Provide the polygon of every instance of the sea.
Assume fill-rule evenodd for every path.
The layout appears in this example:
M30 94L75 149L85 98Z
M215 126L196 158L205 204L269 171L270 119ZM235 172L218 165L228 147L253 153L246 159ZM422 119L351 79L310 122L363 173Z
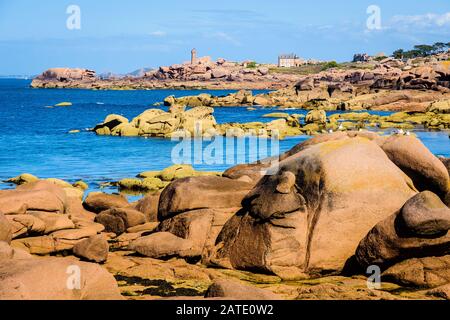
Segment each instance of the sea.
M164 106L154 107L155 103L162 102L169 94L178 97L203 93L208 93L218 96L229 94L235 91L209 90L137 90L131 91L63 89L34 89L30 87L31 80L15 79L0 79L0 189L8 189L14 186L3 181L23 173L30 173L41 178L57 178L72 182L83 180L89 184L89 191L101 190L104 184L135 176L140 172L161 170L175 163L173 151L179 142L161 138L134 138L99 136L88 130L103 121L108 114L120 114L130 119L151 108L168 109ZM258 108L254 111L249 111L244 107L224 107L215 109L214 115L218 123L239 122L267 122L274 119L262 117L269 113L277 112L277 108ZM435 155L450 157L450 141L448 132L419 131L414 132ZM237 163L222 161L198 161L192 164L195 169L205 171L223 171ZM288 137L278 142L276 146L281 153L308 139L308 136ZM259 158L265 154L256 150L256 154L246 154L245 162ZM53 107L60 102L72 102L72 107ZM306 110L289 110L281 112L307 114ZM209 146L209 142L201 142L202 151ZM389 112L376 112L384 116ZM73 130L81 130L77 133L68 133ZM106 191L115 191L113 186ZM254 91L255 94L268 91ZM269 151L273 150L270 143Z

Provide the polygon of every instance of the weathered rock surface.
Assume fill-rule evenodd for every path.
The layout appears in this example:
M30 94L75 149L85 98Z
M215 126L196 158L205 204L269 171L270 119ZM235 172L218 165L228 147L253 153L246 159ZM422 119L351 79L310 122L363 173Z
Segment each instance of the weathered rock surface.
M113 276L99 266L91 263L79 262L70 258L47 258L43 259L13 259L0 262L0 299L21 300L117 300L122 299L118 289L117 284ZM77 276L81 277L77 282Z
M9 222L1 212L0 213L0 241L10 243L12 239L13 233L11 225Z
M147 257L154 258L169 258L174 256L185 257L191 257L192 255L193 243L189 240L183 239L178 237L171 233L167 232L159 232L148 236L140 238L134 241L129 245L129 249L137 252Z
M450 284L447 284L429 291L426 293L430 296L432 296L448 300L450 300Z
M120 119L115 119L111 121L111 115L106 118L103 123L97 125L93 130L99 135L130 136L161 137L171 137L179 132L184 135L195 136L201 135L209 129L213 129L216 124L216 119L213 117L214 109L209 107L199 106L189 110L177 113L173 112L165 112L159 109L149 109L131 121Z
M159 204L160 194L155 194L157 195L149 194L151 195L147 195L136 203L134 206L135 209L143 213L147 222L157 222L158 220L158 208Z
M255 287L239 283L240 282L221 279L218 279L209 287L205 295L205 298L221 298L243 300L280 300L280 296L279 296L268 290Z
M103 211L96 216L95 221L105 226L105 230L108 232L112 232L119 235L125 232L128 228L143 224L146 222L144 214L139 211L133 209L125 208L119 209L116 208Z
M409 258L417 258L429 256L441 256L450 253L450 237L448 234L450 218L450 210L437 196L430 192L423 192L413 197L396 213L376 225L361 242L356 251L356 259L362 268L366 268L371 265L376 265L383 269Z
M213 259L229 261L234 268L249 270L258 270L295 277L303 274L331 270L339 270L344 266L345 262L354 252L360 241L375 224L391 215L400 209L404 203L416 193L411 181L387 156L375 142L365 138L345 136L342 140L336 140L331 136L327 136L330 141L311 143L301 151L281 160L277 175L265 176L243 201L243 210L227 222L217 240L217 253Z
M162 193L160 199L158 212L159 220L164 220L179 213L200 209L209 208L231 208L240 207L242 200L252 187L251 183L221 177L209 176L203 177L196 177L177 180L168 186ZM189 197L185 196L189 193Z
M129 206L129 204L127 200L124 196L111 194L106 194L98 192L93 192L88 195L83 204L86 209L93 212L98 213L107 210L117 208L123 208Z
M23 250L16 248L11 247L7 242L1 241L0 242L0 261L4 261L7 259L30 259L34 257L27 252Z
M424 288L433 288L445 285L450 283L450 256L437 257L433 257L415 258L406 260L394 265L382 273L382 280L399 284L407 287Z
M450 180L448 171L441 161L428 150L419 139L409 136L395 135L387 138L381 143L381 147L392 161L412 179L416 188L420 191L430 190L438 195L444 200L446 195L450 190Z
M63 189L52 182L46 181L36 181L38 182L29 183L19 186L14 190L8 190L0 191L0 209L5 215L14 214L23 214L30 211L35 212L42 212L65 213L65 209L67 206L67 198Z
M106 261L108 256L109 248L108 242L103 235L95 235L97 236L92 236L76 244L73 249L74 255L83 259L93 262L102 263Z

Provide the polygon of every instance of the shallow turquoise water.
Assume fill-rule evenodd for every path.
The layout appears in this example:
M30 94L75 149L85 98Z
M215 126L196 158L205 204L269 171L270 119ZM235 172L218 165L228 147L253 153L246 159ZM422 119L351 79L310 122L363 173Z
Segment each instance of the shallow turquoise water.
M178 96L199 94L199 91L180 91L166 90L144 91L97 91L68 89L56 90L30 89L28 80L15 80L1 79L0 84L0 117L2 125L0 136L0 181L25 172L32 173L42 178L55 177L72 181L82 179L88 182L92 190L97 189L100 182L113 181L134 176L140 172L150 170L160 170L172 164L171 155L176 142L164 139L101 137L86 131L76 134L68 134L68 130L89 128L102 121L106 115L113 113L121 114L128 118L134 117L171 94ZM216 108L215 117L219 123L232 122L269 121L274 119L262 118L265 114L274 112L274 109L260 109L250 112L240 106L235 108ZM435 154L450 157L450 141L446 132L418 132L418 136ZM286 151L309 137L301 136L286 139L280 142L280 152ZM224 170L233 165L227 164L195 164L196 169L213 171ZM62 108L45 108L63 101L71 101L74 106ZM201 91L219 95L223 95L233 91ZM290 110L289 113L307 113L304 111ZM0 184L0 188L9 188L8 184Z

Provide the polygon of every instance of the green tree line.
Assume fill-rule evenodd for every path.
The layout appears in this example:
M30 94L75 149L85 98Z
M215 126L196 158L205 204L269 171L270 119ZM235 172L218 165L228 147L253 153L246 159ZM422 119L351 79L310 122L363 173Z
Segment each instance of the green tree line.
M426 57L435 54L442 53L450 49L450 42L446 43L442 42L438 42L432 45L418 45L414 46L414 49L406 51L403 49L399 49L393 52L393 56L398 59L408 59L422 57Z

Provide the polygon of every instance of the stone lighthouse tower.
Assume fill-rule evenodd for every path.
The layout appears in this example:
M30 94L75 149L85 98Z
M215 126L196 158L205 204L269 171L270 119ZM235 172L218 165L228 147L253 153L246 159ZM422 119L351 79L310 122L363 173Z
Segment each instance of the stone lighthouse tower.
M191 54L191 64L193 65L197 63L197 51L194 47L194 49L192 49Z

